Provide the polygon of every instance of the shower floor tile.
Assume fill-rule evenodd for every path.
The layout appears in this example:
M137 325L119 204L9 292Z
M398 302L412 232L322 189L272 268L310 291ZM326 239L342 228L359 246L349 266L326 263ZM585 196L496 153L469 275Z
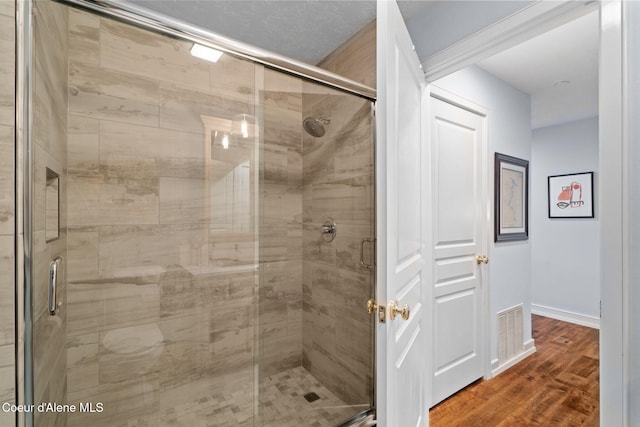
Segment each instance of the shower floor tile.
M298 367L272 376L262 382L260 400L262 408L261 413L263 425L268 427L285 426L311 426L316 427L337 425L359 412L368 409L368 404L361 407L348 406L325 387L302 367ZM315 393L319 398L309 403L304 396L309 393Z
M253 384L242 385L233 390L225 390L208 394L202 393L201 386L191 387L184 392L198 391L199 398L180 404L173 404L169 409L164 402L161 406L166 408L157 415L158 426L221 427L252 426L275 427L297 427L301 426L318 427L328 427L337 425L359 412L367 409L369 405L355 406L348 406L322 385L301 366L263 379L260 388L260 412L261 423L254 420ZM309 393L315 393L319 398L309 403L305 397ZM127 427L146 425L128 422Z

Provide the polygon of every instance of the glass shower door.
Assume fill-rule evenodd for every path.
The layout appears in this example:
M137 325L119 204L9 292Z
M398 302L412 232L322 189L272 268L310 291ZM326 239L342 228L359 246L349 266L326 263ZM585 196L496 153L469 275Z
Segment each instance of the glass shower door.
M374 370L373 317L366 312L366 301L374 295L373 249L374 219L373 121L371 101L266 69L261 100L264 113L264 131L262 163L262 223L260 233L259 350L260 415L263 426L338 425L373 407L373 374Z
M34 426L233 426L338 425L372 408L374 363L373 320L366 312L366 301L373 296L374 183L372 102L186 41L45 0L34 3L32 171L33 273L30 283L33 355L26 367L27 389L35 404L55 402L76 410L34 412Z
M192 44L48 1L35 1L34 104L34 231L33 332L34 402L75 404L77 412L35 413L35 426L137 426L254 425L254 368L256 305L257 125L255 118L255 64L224 54L214 62L195 57ZM61 305L53 315L47 310L49 262L60 256L57 297ZM49 238L52 225L59 225L59 235Z

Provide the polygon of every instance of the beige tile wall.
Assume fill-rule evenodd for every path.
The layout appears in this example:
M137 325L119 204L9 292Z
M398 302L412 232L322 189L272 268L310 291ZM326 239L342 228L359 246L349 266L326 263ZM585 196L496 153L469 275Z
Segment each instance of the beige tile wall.
M302 151L302 83L299 79L270 70L265 70L263 99L264 123L262 231L261 229L260 255L263 274L260 286L260 371L261 379L301 365L302 347L302 173L303 166Z
M360 265L360 246L362 239L374 238L374 175L373 126L370 103L358 98L336 93L329 95L313 95L310 89L303 98L304 116L331 115L332 121L323 137L317 138L304 134L304 186L303 209L304 236L303 301L303 366L348 404L369 404L372 398L373 332L371 319L364 309L367 299L373 295L373 273ZM372 87L376 86L376 24L374 20L321 62L319 66ZM331 217L338 223L338 231L335 241L328 243L322 240L318 230L327 217ZM370 244L364 246L366 262L373 254Z
M0 403L15 402L14 312L14 235L15 231L14 146L15 123L14 118L15 87L14 83L15 21L15 2L0 2L0 272L0 341ZM13 414L0 411L0 426L11 426L16 422Z
M373 236L371 106L364 100L315 87L287 75L264 70L264 90L258 94L264 119L261 136L260 165L255 164L254 138L231 137L229 150L224 150L212 132L229 132L234 115L254 112L255 65L225 55L214 65L190 57L190 43L168 39L72 9L69 13L68 220L68 332L67 345L68 401L103 401L106 410L101 414L71 414L69 426L114 425L128 421L151 425L175 415L173 408L190 402L204 390L232 391L253 381L256 332L259 339L259 373L262 379L302 364L349 403L369 403L371 362L370 319L362 309L343 316L338 312L363 306L371 291L371 273L359 267L359 239ZM251 219L259 211L259 253L254 225L224 221L243 204L229 196L239 187L238 175L246 178ZM332 114L332 123L322 145L311 140L302 130L302 117L318 113ZM327 214L339 221L339 238L330 245L319 242L319 223ZM259 255L260 283L254 268Z
M376 88L376 21L372 21L337 49L320 62L318 66L366 85L373 88Z
M191 43L166 38L71 9L69 27L69 66L68 241L69 311L67 349L69 403L88 401L105 403L103 414L70 414L68 426L155 425L177 417L186 421L194 414L181 414L175 409L215 393L230 395L253 381L254 332L256 317L256 229L249 219L256 208L255 134L246 139L234 134L226 151L212 134L232 131L233 116L242 113L254 114L254 65L225 55L215 65L190 56ZM271 253L273 261L281 261L281 249L274 243Z
M34 87L33 100L34 118L33 127L34 149L33 238L34 263L33 290L34 394L35 402L66 402L66 351L65 346L67 307L65 274L67 266L66 242L67 238L65 203L60 204L60 238L47 242L45 229L46 219L46 168L51 169L60 176L60 200L65 200L67 191L66 168L67 90L67 39L68 17L65 7L48 1L36 1L34 17ZM63 305L56 317L48 314L48 285L49 263L55 256L61 256L63 261L58 288L58 299ZM35 426L66 426L66 413L41 413L35 412Z
M363 99L343 94L312 95L308 90L302 100L305 116L331 115L331 124L326 127L327 133L319 138L304 134L303 164L303 366L346 403L367 405L371 402L373 358L373 323L365 308L367 299L373 295L373 273L360 265L360 242L374 237L373 142L371 103ZM331 243L323 240L319 229L329 216L337 222L337 235ZM366 259L371 260L371 245L365 245Z

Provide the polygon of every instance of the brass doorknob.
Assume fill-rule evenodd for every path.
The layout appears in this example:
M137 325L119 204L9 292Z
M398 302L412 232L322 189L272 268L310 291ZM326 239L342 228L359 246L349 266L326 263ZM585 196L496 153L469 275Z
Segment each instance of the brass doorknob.
M410 317L410 308L406 303L401 307L398 306L397 302L391 301L389 304L389 315L392 321L395 319L396 315L400 314L403 320L408 320Z
M488 264L489 261L487 256L483 255L478 255L476 259L477 264Z
M376 311L377 307L377 305L373 299L369 299L367 302L367 308L368 314L372 314Z

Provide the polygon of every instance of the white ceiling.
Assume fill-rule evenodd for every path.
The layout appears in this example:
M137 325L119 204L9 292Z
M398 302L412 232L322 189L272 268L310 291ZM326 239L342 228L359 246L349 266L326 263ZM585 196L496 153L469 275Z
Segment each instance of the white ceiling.
M598 71L599 35L598 12L593 12L476 64L480 67L531 96L532 128L538 128L585 118L598 116Z
M130 2L209 30L216 33L313 65L318 63L376 17L376 0L127 0Z

